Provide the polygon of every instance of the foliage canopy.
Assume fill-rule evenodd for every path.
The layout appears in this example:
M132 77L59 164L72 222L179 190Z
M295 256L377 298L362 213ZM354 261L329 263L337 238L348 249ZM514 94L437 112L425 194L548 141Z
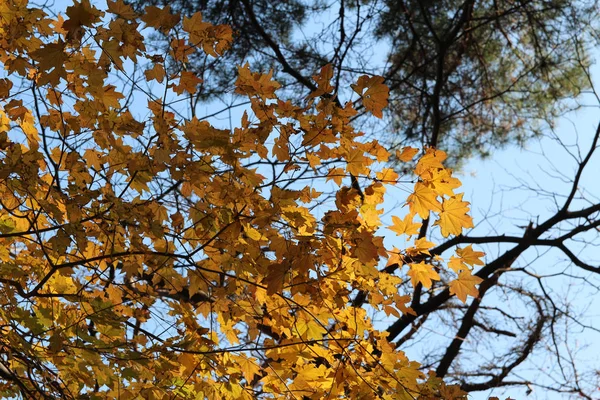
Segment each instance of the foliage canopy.
M203 79L186 67L197 52L217 60L233 43L231 27L204 22L200 13L184 17L150 5L141 16L121 0L109 1L105 11L84 0L71 4L64 15L52 16L22 0L0 2L0 59L6 74L0 81L0 388L1 397L88 399L247 398L463 398L466 392L422 371L387 339L391 332L377 330L368 314L374 309L396 317L414 315L411 296L401 294L402 280L387 270L406 268L412 286L429 288L433 284L464 302L476 294L482 278L471 272L484 255L467 245L448 259L429 253L434 244L419 235L417 217L434 219L444 238L474 226L457 180L444 165L445 152L427 147L416 162L414 182L381 165L391 155L377 140L369 140L350 123L357 112L350 100L343 104L334 93L332 66L325 66L313 79L315 90L301 102L279 99L273 75L251 71L247 65L239 67L234 90L250 102L252 113L244 113L238 128L220 129L184 107L198 91ZM381 214L387 188L399 185L407 191L406 207L389 228L399 236L412 239L399 249L383 245ZM351 88L369 112L380 118L389 98L382 78L364 75ZM148 52L144 37L153 30L168 37L168 55ZM418 151L408 146L394 155L405 163L414 159ZM386 258L388 269L378 268Z

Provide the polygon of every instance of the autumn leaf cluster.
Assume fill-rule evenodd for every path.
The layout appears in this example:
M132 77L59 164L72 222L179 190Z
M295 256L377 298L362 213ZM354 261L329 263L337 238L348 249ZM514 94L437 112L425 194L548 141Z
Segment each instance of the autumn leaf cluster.
M368 313L373 310L397 317L410 312L410 296L399 294L400 277L384 270L385 262L404 268L414 286L447 285L460 300L476 295L480 278L470 272L484 255L468 246L446 260L429 254L434 244L419 235L421 219L431 219L445 238L474 226L457 180L444 165L445 152L430 148L423 151L412 176L403 177L383 166L391 154L375 140L369 140L350 123L356 112L353 100L342 103L331 83L331 68L326 66L313 78L318 90L298 104L277 99L278 84L271 75L240 66L234 93L247 98L250 104L237 127L222 130L184 107L202 87L203 79L186 68L192 55L200 51L217 59L234 40L231 28L204 23L200 14L182 18L167 8L148 7L141 16L121 0L109 1L107 10L99 10L87 0L75 2L56 18L23 0L0 2L0 59L6 75L0 80L0 360L0 393L4 398L25 395L58 398L207 398L211 399L310 398L459 399L466 395L456 387L424 372L377 329ZM389 94L380 77L362 76L352 88L358 99L375 117L381 117ZM410 193L388 227L382 219L386 190L400 186ZM151 54L143 40L152 31L168 37L169 53ZM395 155L404 162L412 161L420 150L405 147ZM386 229L403 238L391 249L383 245ZM357 293L367 294L365 304L352 304ZM442 283L441 270L455 277Z

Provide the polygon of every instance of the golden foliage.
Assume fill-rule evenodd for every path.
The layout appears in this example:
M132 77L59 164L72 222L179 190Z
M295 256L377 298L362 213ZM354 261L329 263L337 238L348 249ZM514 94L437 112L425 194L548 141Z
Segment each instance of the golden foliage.
M397 292L402 279L380 269L386 258L406 268L414 286L440 284L440 264L429 256L434 244L421 237L410 248L387 250L379 231L387 187L399 185L397 172L376 167L389 158L388 152L375 141L365 141L349 121L356 112L350 102L341 107L332 96L331 68L325 67L315 78L318 91L301 104L280 101L271 73L252 72L247 65L240 67L235 92L250 99L252 117L245 113L238 128L219 130L200 117L183 115L183 103L202 90L202 78L187 70L188 57L200 51L217 58L232 42L232 29L203 22L200 13L182 20L168 8L148 7L140 17L123 0L111 1L103 12L86 0L69 5L65 15L55 18L21 0L0 2L0 60L8 76L0 80L0 353L9 355L1 360L0 393L6 398L35 393L40 387L52 398L188 399L318 398L464 399L464 392L431 376L426 376L374 326L365 309L351 304L356 291L367 292L370 306L395 316L414 311L405 305L411 300ZM418 180L406 201L411 212L402 219L394 215L391 229L399 235L418 236L421 225L414 217L437 218L442 235L456 235L472 225L467 202L452 191L460 184L443 165L444 152L427 148L415 167ZM459 277L445 284L463 301L477 294L478 279L464 265L479 265L482 254L466 248L450 261ZM363 77L352 87L372 114L380 118L389 93L381 77ZM153 28L168 36L169 54L149 54L143 40ZM314 182L335 181L334 203ZM126 68L133 63L143 70L143 80L134 80ZM409 162L419 151L405 147L398 158ZM143 88L145 82L161 89L162 98ZM115 84L114 76L124 77L132 92ZM320 213L317 203L328 209Z

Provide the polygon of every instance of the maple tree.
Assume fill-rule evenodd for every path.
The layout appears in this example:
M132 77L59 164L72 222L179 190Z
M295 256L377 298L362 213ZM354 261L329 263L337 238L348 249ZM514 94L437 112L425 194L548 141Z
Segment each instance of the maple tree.
M250 105L237 124L225 129L197 111L196 97L206 82L189 67L197 55L218 61L236 40L231 27L207 23L200 13L182 17L169 8L148 7L140 14L121 0L109 1L104 11L87 1L75 2L59 15L21 0L0 3L0 160L0 394L6 398L299 398L462 399L470 392L512 385L534 386L590 398L573 363L574 379L569 380L556 332L560 319L577 320L556 301L543 282L546 276L516 265L526 250L549 246L563 252L580 271L597 273L599 269L567 246L598 228L598 202L579 198L581 178L598 144L600 129L594 134L589 151L581 153L572 183L556 213L516 234L474 236L464 231L473 227L468 203L442 149L405 147L392 152L353 125L360 106L377 118L383 116L390 92L380 77L362 74L341 94L333 66L327 64L311 78L312 93L294 100L280 98L281 85L266 71L258 72L243 64L236 69L235 93ZM553 387L523 378L515 372L547 336L552 341L565 383ZM435 322L446 317L450 340L422 359L412 359L403 351ZM470 340L481 332L510 339L506 355L495 356L491 365L461 361L484 341ZM152 50L146 38L159 31L169 42L166 52ZM542 292L507 278L516 272L532 276ZM388 208L385 201L393 190L402 192L402 207ZM511 303L534 310L528 318L504 310ZM503 245L497 255L484 255L479 246ZM392 157L408 166L394 170L385 166ZM489 300L497 291L506 295L500 303ZM498 326L498 314L504 317L509 328Z
M350 124L356 112L351 101L342 104L333 91L331 69L325 66L314 79L317 90L301 103L278 100L273 76L239 66L235 91L249 99L251 110L234 129L218 129L196 114L184 115L182 104L196 92L203 79L186 69L190 56L198 51L218 58L233 41L230 27L203 22L200 12L188 19L151 5L141 16L121 0L109 1L105 11L84 0L71 4L64 15L53 16L23 0L0 2L0 59L6 74L0 82L0 332L0 394L5 398L207 398L211 399L270 398L464 398L464 391L420 370L420 364L409 359L388 340L389 332L377 330L368 314L368 307L394 316L413 315L409 296L399 294L401 279L378 267L384 261L406 266L413 287L440 282L462 301L476 295L481 278L470 272L483 254L466 248L447 260L431 256L432 243L417 237L417 217L435 218L443 236L456 235L473 224L457 180L443 165L446 153L429 147L416 162L417 181L402 181L398 174L381 166L391 155L376 140L368 140ZM406 214L389 228L398 235L414 239L401 250L384 247L381 216L386 187L400 185L408 191ZM353 88L371 114L381 118L389 94L380 77L363 76ZM148 52L143 31L155 29L170 37L169 57ZM130 65L144 65L143 81L133 79ZM417 149L406 148L397 156L408 161L416 157ZM335 189L326 193L309 183L318 180ZM368 293L367 302L352 304L354 294ZM439 271L444 269L454 276L443 283ZM116 76L132 84L127 94Z

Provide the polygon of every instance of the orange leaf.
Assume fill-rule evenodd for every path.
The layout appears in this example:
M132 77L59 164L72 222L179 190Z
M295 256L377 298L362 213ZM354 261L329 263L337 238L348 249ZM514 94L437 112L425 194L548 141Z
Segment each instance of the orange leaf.
M478 291L475 286L481 283L483 280L482 278L472 275L470 271L466 270L459 274L459 278L453 281L449 284L451 294L455 294L463 303L466 303L467 294L468 295L475 297L478 295Z
M196 74L192 72L188 71L182 71L180 77L178 85L171 86L176 94L181 95L185 91L193 95L198 89L198 85L203 82L202 79L198 78Z
M367 166L371 164L372 160L366 157L365 156L363 151L359 149L353 149L346 157L347 164L346 169L349 173L355 176L364 175L368 174L368 170Z
M116 87L112 85L107 85L104 89L103 93L102 93L101 97L104 103L107 107L119 108L120 106L119 100L124 98L124 95L116 91Z
M144 73L147 81L155 80L159 82L161 84L165 76L165 70L162 64L158 63L154 64L153 68L145 71Z
M249 358L243 355L239 356L235 355L231 357L237 362L237 363L243 375L247 382L251 382L253 380L254 376L260 374L262 368L257 364L255 359Z
M391 250L393 251L388 251L389 256L388 260L386 264L386 267L391 265L394 264L402 265L403 263L403 258L399 250L395 247Z
M196 44L197 41L200 41L200 38L195 36L196 35L198 36L210 27L211 27L211 24L203 21L203 18L201 12L195 12L190 18L184 17L182 26L184 31L190 33L191 36L190 39L191 42Z
M400 160L404 162L410 162L419 151L418 149L410 147L404 147L400 153L400 151L396 151L396 157Z
M333 77L333 68L332 64L327 64L321 68L320 74L312 76L315 81L316 81L318 89L310 94L308 98L312 98L320 96L324 94L330 94L334 89L330 82Z
M326 182L327 181L332 180L339 186L341 186L344 177L346 177L346 174L344 170L340 168L333 168L328 171Z
M406 252L411 256L416 256L422 254L430 255L429 249L430 249L436 245L425 238L424 237L416 240L415 241L414 246L406 249Z
M135 13L133 9L129 4L125 4L123 0L109 1L107 3L108 9L111 13L115 14L124 19L131 20L135 19L139 16Z
M171 14L170 10L170 6L167 6L163 9L153 6L146 6L144 12L141 17L142 21L146 23L147 26L166 32L170 30L177 25L180 19L179 14Z
M266 75L258 73L252 73L249 68L249 64L247 63L242 67L238 67L238 78L235 83L236 87L235 93L244 94L250 96L258 96L263 100L275 98L275 91L281 86L275 81L271 80L273 72L272 70Z
M93 23L97 23L104 14L104 13L100 11L91 5L89 0L83 0L79 3L75 1L72 6L67 7L66 13L69 18L62 25L62 29L67 30L71 34L76 30L83 26L91 27Z
M215 26L205 21L204 23L201 12L196 12L189 18L184 18L183 23L183 30L189 33L189 39L192 46L197 47L201 46L205 53L214 57L222 54L229 46L232 40L232 28L226 25L219 25Z
M13 83L10 80L6 79L0 79L0 99L4 98L8 98L10 93L10 89L13 87Z
M65 43L61 41L54 43L50 43L39 49L31 53L31 57L37 62L38 71L46 73L42 74L37 83L41 85L49 82L53 86L57 86L60 81L60 78L66 79L67 75L64 64L65 64L68 58L67 54L65 52Z
M384 83L384 78L380 76L374 76L370 77L366 75L362 75L358 80L356 84L351 85L353 90L362 97L365 108L378 118L383 118L382 110L387 106L389 94L389 89ZM365 88L368 89L363 93Z
M472 244L462 249L457 249L456 252L462 259L463 262L467 264L472 266L479 265L485 265L484 261L479 259L485 255L485 252L475 251L472 248Z
M354 254L362 263L367 264L371 263L378 259L378 251L377 247L373 242L372 238L367 237L358 239L357 240L356 245L354 249Z
M281 291L283 287L285 277L289 270L289 266L282 264L274 264L268 267L268 271L269 271L263 281L264 284L267 284L267 294L272 295Z

